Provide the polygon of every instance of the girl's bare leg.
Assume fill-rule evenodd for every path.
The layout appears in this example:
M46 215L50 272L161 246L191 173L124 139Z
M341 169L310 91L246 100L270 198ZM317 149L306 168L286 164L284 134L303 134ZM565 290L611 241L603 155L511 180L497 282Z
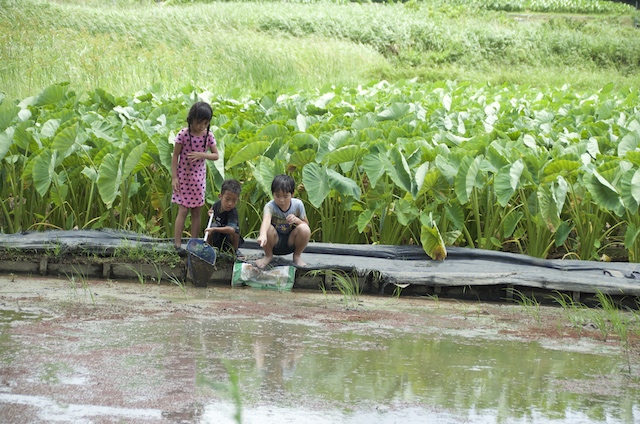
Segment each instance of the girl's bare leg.
M184 230L184 226L189 209L181 205L179 205L178 211L174 227L174 243L177 248L181 247L182 234Z
M201 207L190 208L191 214L191 238L200 238L201 216Z

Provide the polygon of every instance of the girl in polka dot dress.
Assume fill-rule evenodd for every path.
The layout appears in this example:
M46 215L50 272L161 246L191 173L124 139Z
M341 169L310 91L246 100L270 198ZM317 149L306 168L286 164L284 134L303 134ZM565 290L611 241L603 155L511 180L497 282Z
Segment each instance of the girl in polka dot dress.
M172 159L172 202L177 204L179 208L175 223L174 240L176 248L181 248L182 235L187 215L191 212L191 237L199 237L201 218L201 209L204 204L206 167L205 160L217 160L219 156L215 139L210 130L210 123L212 116L211 106L205 102L197 102L191 108L187 117L188 127L183 129L177 134Z

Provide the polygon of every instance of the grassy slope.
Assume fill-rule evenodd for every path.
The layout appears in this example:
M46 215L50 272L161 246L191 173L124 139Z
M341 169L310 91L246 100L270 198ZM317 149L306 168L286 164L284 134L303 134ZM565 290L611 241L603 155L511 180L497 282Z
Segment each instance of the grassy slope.
M50 4L28 0L0 12L0 27L7 29L1 37L0 54L4 59L0 69L0 83L8 98L22 98L36 93L53 82L70 81L74 88L83 90L101 87L116 94L129 94L161 83L167 91L174 91L190 84L226 92L231 89L256 90L318 86L325 83L352 84L379 75L380 70L389 66L382 56L367 46L339 40L330 40L320 37L297 38L267 34L245 29L247 24L241 19L243 15L250 16L255 10L242 10L224 5L203 5L167 7L153 6L134 6L118 9Z
M546 86L561 86L566 83L582 89L597 89L610 81L622 86L636 84L640 67L640 38L629 22L629 16L573 20L562 17L555 19L516 19L501 12L470 11L462 7L440 8L430 2L409 5L349 4L224 3L173 5L86 2L82 4L36 0L0 0L0 86L8 99L18 99L35 94L51 83L69 81L77 91L101 87L115 94L126 95L160 84L168 92L190 85L221 92L252 93L275 89L284 90L312 89L328 84L353 85L374 80L418 77L428 81L449 79Z

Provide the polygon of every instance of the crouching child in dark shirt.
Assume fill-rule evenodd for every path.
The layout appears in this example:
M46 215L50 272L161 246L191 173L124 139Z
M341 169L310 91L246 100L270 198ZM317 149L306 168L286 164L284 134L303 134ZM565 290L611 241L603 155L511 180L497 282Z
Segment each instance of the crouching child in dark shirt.
M205 230L206 239L209 244L215 247L220 251L230 251L235 257L242 258L239 248L244 241L240 234L238 209L236 208L241 190L240 182L230 179L223 182L219 196L219 200L214 203L209 211L209 215L213 215L211 222L211 226Z

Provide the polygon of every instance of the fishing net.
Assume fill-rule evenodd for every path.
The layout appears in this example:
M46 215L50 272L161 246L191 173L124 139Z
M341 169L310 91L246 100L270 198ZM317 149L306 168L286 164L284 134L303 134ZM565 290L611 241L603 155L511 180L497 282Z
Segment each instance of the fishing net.
M188 259L187 257L189 275L192 280L194 285L198 287L206 287L209 280L212 274L215 270L216 252L214 248L201 239L190 239L187 245Z

